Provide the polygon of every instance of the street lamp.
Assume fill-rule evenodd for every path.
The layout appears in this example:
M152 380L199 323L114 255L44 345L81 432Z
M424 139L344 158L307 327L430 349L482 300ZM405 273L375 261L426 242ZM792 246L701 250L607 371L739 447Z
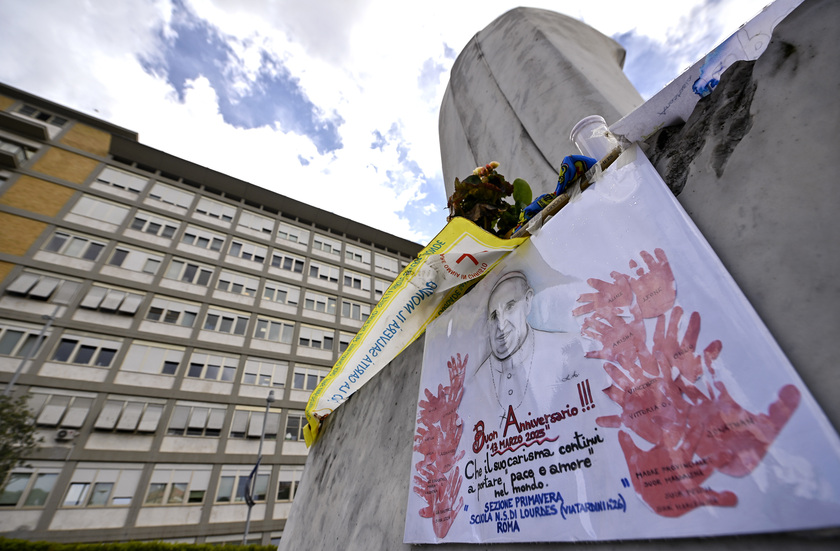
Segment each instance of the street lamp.
M256 486L257 474L262 457L262 451L265 438L265 434L266 424L270 406L275 400L274 391L271 389L266 399L266 407L262 427L256 463L250 477L248 491L246 497L247 511L245 528L242 543L242 545L246 545L250 526L251 510L254 505L253 498Z

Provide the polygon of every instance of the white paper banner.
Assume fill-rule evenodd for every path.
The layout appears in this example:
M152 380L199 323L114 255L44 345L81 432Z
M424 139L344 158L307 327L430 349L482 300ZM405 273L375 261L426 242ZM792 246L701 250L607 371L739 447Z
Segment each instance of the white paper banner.
M738 60L755 60L766 50L776 25L798 6L803 0L777 0L765 8L727 39L636 109L611 126L609 130L629 144L645 139L661 128L687 121L699 99L710 92L717 84L722 73Z
M427 328L405 534L406 543L461 542L565 541L687 537L811 528L840 525L840 440L774 340L701 235L643 155L634 146L596 183L504 261L468 294Z

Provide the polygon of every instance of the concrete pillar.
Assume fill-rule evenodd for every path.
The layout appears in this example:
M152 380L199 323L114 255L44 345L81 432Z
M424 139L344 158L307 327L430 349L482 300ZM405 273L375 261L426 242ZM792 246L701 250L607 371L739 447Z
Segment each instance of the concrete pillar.
M619 44L578 20L551 11L529 8L516 8L502 15L473 37L460 54L453 67L440 111L439 127L443 172L447 196L452 194L456 177L463 180L476 166L495 161L501 162L500 172L510 180L522 177L529 182L535 195L553 191L563 156L579 153L568 136L576 122L589 115L602 115L610 125L642 103L642 99L621 70L626 52Z

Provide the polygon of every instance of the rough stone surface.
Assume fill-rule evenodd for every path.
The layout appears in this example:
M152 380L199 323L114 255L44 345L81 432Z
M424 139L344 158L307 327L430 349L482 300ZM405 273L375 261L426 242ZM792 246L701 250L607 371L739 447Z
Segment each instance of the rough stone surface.
M568 136L575 124L588 115L602 115L610 125L642 103L642 99L621 70L625 55L623 48L611 39L575 19L550 11L528 8L517 8L502 15L480 32L468 43L455 62L441 107L439 127L444 181L448 197L453 191L454 179L467 177L476 166L495 161L501 162L500 172L510 179L523 178L531 184L534 195L554 191L561 162L564 156L579 152Z
M840 23L840 1L807 1L778 27L769 49L754 65L744 88L754 84L754 95L744 111L728 85L706 104L719 102L728 115L719 117L714 106L703 106L710 124L690 120L687 126L695 136L682 153L689 157L680 201L703 232L770 329L836 427L840 425L840 384L838 323L840 307L840 230L835 212L840 204L840 189L835 180L840 122L840 62L835 42ZM572 548L575 544L530 544L410 546L402 543L407 502L412 443L423 348L421 338L331 416L321 441L312 449L281 544L280 550L380 549L491 550ZM807 532L717 538L593 543L585 547L594 550L681 549L761 550L770 549L837 549L837 533ZM522 134L513 127L503 138L513 144ZM454 116L445 101L441 116Z
M691 164L703 148L709 143L711 153L710 164L716 176L721 177L731 153L752 126L750 107L757 84L752 79L754 61L738 61L725 72L720 82L711 95L700 100L686 123L665 128L657 132L646 141L652 147L646 152L649 158L673 192L677 195L682 191L689 173Z
M410 346L331 415L327 420L322 437L311 450L279 548L283 550L386 550L406 548L402 543L408 495L415 418L418 398L424 341L422 336Z
M678 199L734 277L835 426L840 428L840 371L835 366L840 353L840 278L840 220L836 214L840 203L840 188L837 184L837 163L840 150L840 55L835 41L840 24L840 2L824 0L805 2L778 27L766 52L756 62L733 64L711 96L702 99L684 127L669 130L669 135L650 138L656 142L648 152L669 187L680 192Z

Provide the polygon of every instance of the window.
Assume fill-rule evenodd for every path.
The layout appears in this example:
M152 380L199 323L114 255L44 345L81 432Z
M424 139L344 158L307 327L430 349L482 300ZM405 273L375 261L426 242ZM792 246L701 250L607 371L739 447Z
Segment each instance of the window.
M283 222L278 223L278 231L277 235L279 239L286 240L295 243L307 244L309 239L309 231L305 229L290 225Z
M304 261L302 258L283 252L275 252L272 256L271 266L276 268L297 273L303 273Z
M326 377L330 370L329 368L319 367L299 364L295 364L294 375L292 385L292 389L299 390L311 391L315 389L322 380Z
M219 482L216 498L217 503L245 503L246 488L250 492L248 486L250 481L249 476L253 467L223 467ZM261 468L258 472L255 479L252 483L254 488L252 498L255 501L264 501L266 498L268 483L270 478L270 470L267 468Z
M370 305L353 302L346 300L342 300L342 317L360 321L364 321L368 319L371 309Z
M336 310L337 299L335 298L312 291L307 290L305 295L304 308L310 310L330 314L334 314Z
M68 336L62 338L52 357L52 361L56 362L69 363L99 367L110 367L120 347L120 342L97 338L77 336Z
M239 360L239 356L231 356L201 352L196 352L192 353L187 372L187 377L196 378L201 378L209 380L230 382L234 380Z
M144 177L133 174L111 167L105 167L98 177L96 178L96 182L109 186L136 194L140 193L144 190L148 183L148 179Z
M260 439L262 432L263 421L265 418L265 438L269 440L276 439L280 424L280 413L269 411L267 418L264 409L256 410L252 410L244 408L237 408L234 413L230 435L231 438L239 438Z
M146 319L151 321L172 324L187 327L193 327L200 308L198 304L187 303L155 296L146 315Z
M20 469L10 474L0 496L0 508L27 507L43 507L52 491L59 474L60 468L40 468L36 469Z
M51 114L45 111L43 111L27 104L24 104L17 109L17 113L26 117L58 127L63 127L68 122L66 118Z
M215 331L228 334L243 335L246 333L249 317L243 314L236 314L228 311L224 311L216 309L209 309L205 321L203 328L204 330Z
M10 167L15 168L22 166L27 160L33 157L37 149L18 142L8 140L4 138L0 138L0 164Z
M175 375L183 359L184 348L178 347L172 347L139 341L134 341L129 348L121 366L121 370L125 371L152 374Z
M146 295L137 294L126 291L94 285L82 300L79 307L99 311L105 313L110 313L133 316Z
M94 428L100 431L110 431L124 433L152 433L157 430L164 408L164 401L150 403L144 398L133 398L109 397L94 424Z
M156 274L163 260L163 256L149 252L135 249L119 244L114 250L107 264L111 266L119 267L131 271L144 273L152 275Z
M379 279L375 279L374 284L374 295L377 300L381 299L387 289L390 285L390 283L386 281Z
M121 224L129 212L129 209L111 202L88 196L82 196L71 210L71 213L78 216L117 225Z
M370 291L370 277L365 275L359 274L351 271L345 270L344 275L344 287L347 288L357 289L366 291Z
M69 488L64 503L65 506L79 506L83 505L90 487L90 483L72 483Z
M238 223L238 229L248 229L263 233L270 236L272 234L274 225L274 220L271 218L247 211L242 211Z
M345 247L345 260L357 262L369 265L370 263L370 251L362 249L358 247L351 245L347 244Z
M267 281L264 289L263 298L273 302L295 306L298 304L300 291L298 287L272 281Z
M168 435L184 436L195 436L216 437L220 436L226 413L226 408L212 405L178 404L174 408L168 429Z
M92 406L95 395L86 393L61 393L57 391L44 392L33 390L29 397L28 406L35 416L37 425L44 427L57 427L77 429L82 427Z
M130 226L130 229L140 232L169 239L173 237L178 228L179 223L175 221L144 212L138 212L135 216Z
M284 435L285 440L290 441L304 441L303 433L303 429L306 424L305 416L304 412L289 412L287 416L286 427Z
M182 243L203 249L217 252L221 250L225 240L224 236L192 225L189 225L185 231L181 241Z
M309 274L310 278L333 283L338 283L339 271L338 267L327 264L323 264L316 262L310 260Z
M294 326L292 322L268 318L260 316L257 321L254 338L287 344L291 344L293 336Z
M199 201L196 207L196 213L211 217L227 224L231 223L236 213L236 207L222 203L206 197L202 197Z
M255 297L259 284L259 280L229 271L223 270L220 275L217 285L217 289L223 291L239 295L243 295L251 297Z
M211 472L207 466L199 465L181 465L175 466L161 465L155 467L143 505L173 505L194 504L203 503L209 483Z
M339 352L342 353L348 348L350 343L354 339L354 335L342 332L339 336Z
M184 210L188 209L193 200L194 194L159 182L156 182L149 193L149 198L170 205L177 207Z
M102 506L107 505L108 499L113 488L113 483L107 482L98 482L93 485L93 489L88 500L88 506Z
M285 383L288 366L288 362L271 360L256 358L249 358L246 360L242 383L244 384L264 386L268 386L281 389L285 387Z
M171 262L164 276L165 278L203 286L208 285L213 273L213 268L209 266L199 264L176 258L174 258Z
M288 466L284 465L279 467L278 480L279 478L277 501L293 501L297 486L302 476L303 471L303 467L295 466Z
M80 259L91 261L96 261L105 246L105 243L97 241L78 235L56 231L48 242L44 248L45 251Z
M230 256L254 262L259 264L263 264L266 258L267 248L262 246L242 241L232 240L229 250L229 254Z
M302 325L300 329L298 344L303 347L308 347L325 350L333 350L334 332L331 330L309 326Z
M119 468L119 464L109 464L107 468L99 467L104 464L78 463L63 501L63 507L85 507L126 506L130 505L132 498L136 492L140 477L141 467L134 466Z
M397 259L392 257L376 253L375 256L375 265L377 269L389 272L396 274L399 272L399 264Z
M39 342L38 337L42 328L28 327L21 325L11 325L5 322L0 322L0 356L24 357L35 357L40 350L40 347L50 334L48 331Z
M6 289L7 293L36 300L45 301L55 304L68 304L81 286L79 282L62 279L44 274L29 272L24 272L13 281Z
M339 256L341 252L341 241L327 237L316 233L313 239L313 250L319 250L329 254L333 254Z

